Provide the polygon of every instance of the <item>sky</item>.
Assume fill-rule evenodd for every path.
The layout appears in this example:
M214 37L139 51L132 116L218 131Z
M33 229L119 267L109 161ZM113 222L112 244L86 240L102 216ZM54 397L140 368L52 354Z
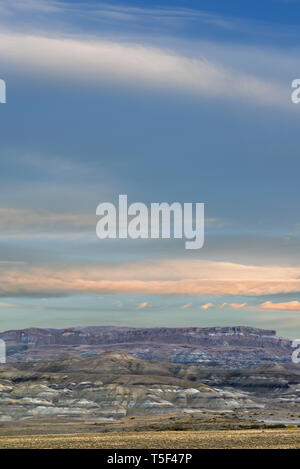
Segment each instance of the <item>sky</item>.
M251 326L276 330L279 335L300 338L300 287L299 142L300 106L291 102L291 82L300 76L300 0L204 1L159 0L110 2L64 0L0 0L0 78L6 81L7 103L0 106L0 330L34 327L64 327L94 325L155 326ZM127 194L129 202L205 203L205 242L202 250L184 250L184 241L176 239L98 239L96 235L96 207L103 202L117 203L118 194Z

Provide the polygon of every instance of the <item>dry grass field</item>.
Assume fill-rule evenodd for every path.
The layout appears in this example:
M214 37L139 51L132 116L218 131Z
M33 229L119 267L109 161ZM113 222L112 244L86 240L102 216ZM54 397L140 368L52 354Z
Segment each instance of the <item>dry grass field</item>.
M30 448L41 449L152 449L247 449L293 449L300 448L300 429L268 429L266 430L252 430L186 431L144 432L117 433L97 434L62 434L14 436L4 436L0 437L0 449Z

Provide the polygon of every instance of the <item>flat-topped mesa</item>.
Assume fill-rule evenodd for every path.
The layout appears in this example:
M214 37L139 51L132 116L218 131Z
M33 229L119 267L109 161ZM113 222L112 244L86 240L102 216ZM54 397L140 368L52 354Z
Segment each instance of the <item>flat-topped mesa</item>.
M139 328L117 327L96 326L94 327L77 327L65 329L49 329L33 328L21 330L13 330L0 333L0 337L8 344L53 345L96 345L134 343L178 344L185 345L219 346L228 345L251 346L278 345L289 344L290 340L280 338L276 336L276 331L243 326L229 327L210 327L202 328L198 327L176 328L161 327L149 328Z
M201 331L210 333L229 334L235 334L239 335L248 334L252 334L264 336L276 336L276 331L274 330L261 329L253 327L245 326L233 326L229 327L218 327L200 328L196 328Z

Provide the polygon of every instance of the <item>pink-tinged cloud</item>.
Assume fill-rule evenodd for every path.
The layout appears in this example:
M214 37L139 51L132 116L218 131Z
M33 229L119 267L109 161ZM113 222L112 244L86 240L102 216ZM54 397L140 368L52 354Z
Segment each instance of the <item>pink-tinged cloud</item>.
M96 268L87 266L56 268L31 267L26 264L0 264L0 296L26 296L37 295L42 297L74 294L78 293L139 294L196 296L201 295L219 296L224 295L245 295L249 296L296 292L300 292L300 267L272 266L252 266L221 262L193 260L171 259L173 260L156 260L144 262L103 264Z
M262 303L259 307L262 309L267 310L271 310L290 311L300 311L300 302L298 301L283 302L279 303L274 303L270 301L269 301Z
M183 309L183 310L191 307L191 303L187 303L189 304L186 304L182 306L181 305L181 309Z
M228 306L232 308L237 309L244 308L246 305L246 303L238 304L240 303L229 303Z
M223 309L225 307L230 307L236 309L244 308L246 305L246 303L229 303L225 302L219 306L219 309Z
M150 306L148 302L142 302L144 303L140 303L137 307L137 309L144 309Z
M210 303L207 303L201 306L201 308L205 310L213 306L213 303L209 302Z

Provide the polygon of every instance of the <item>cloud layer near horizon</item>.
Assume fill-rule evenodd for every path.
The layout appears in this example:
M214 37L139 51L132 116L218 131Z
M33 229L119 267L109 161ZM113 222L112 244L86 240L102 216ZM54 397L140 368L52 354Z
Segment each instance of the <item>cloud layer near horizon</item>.
M25 264L11 264L0 266L0 296L56 296L80 293L108 293L131 294L172 295L209 295L213 296L224 295L243 295L252 296L296 292L300 292L300 267L264 266L252 266L222 262L191 260L179 260L164 260L160 261L104 264L98 268L90 267L69 267L57 268L31 267ZM234 303L232 307L241 307L245 305ZM274 309L266 304L262 309Z

